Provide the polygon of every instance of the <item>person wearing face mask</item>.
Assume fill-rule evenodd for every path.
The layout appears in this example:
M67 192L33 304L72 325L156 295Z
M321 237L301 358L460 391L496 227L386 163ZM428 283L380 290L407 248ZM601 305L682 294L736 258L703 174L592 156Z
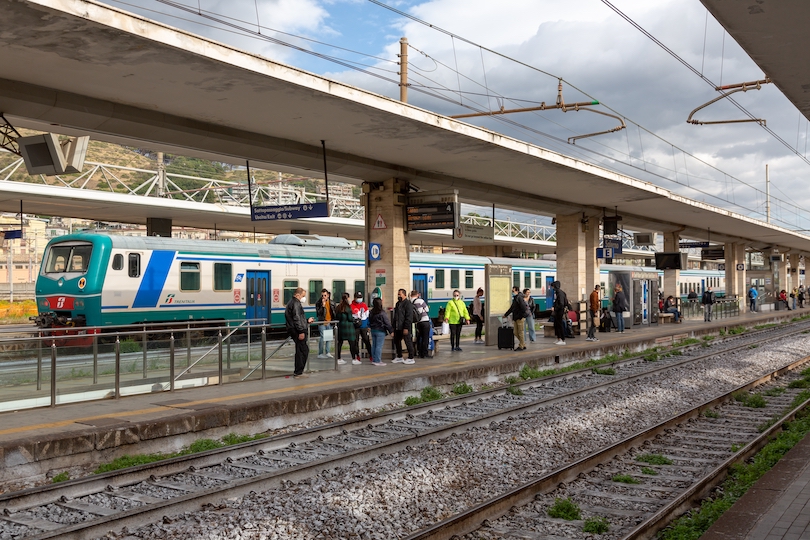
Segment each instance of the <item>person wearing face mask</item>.
M302 305L306 300L304 288L297 288L285 309L285 319L287 332L292 339L295 345L295 357L294 378L308 377L303 373L307 362L309 351L309 346L307 342L307 334L308 324L313 322L314 318L306 318Z
M391 362L395 363L414 364L415 355L411 332L414 321L413 306L406 293L405 289L399 289L398 294L398 300L395 306L393 314L394 342L396 353L396 358ZM402 354L403 350L402 343L404 340L408 353L408 358L403 358Z
M456 351L461 352L462 350L459 345L462 326L468 323L470 318L468 310L464 302L461 298L460 290L454 290L452 299L447 304L445 308L445 317L449 324L450 328L451 351Z
M323 321L326 323L318 326L321 335L319 342L319 351L318 358L333 358L329 351L330 344L334 339L324 339L324 331L334 328L331 323L337 319L336 310L336 306L331 298L331 294L325 287L321 292L321 296L316 303L316 314L319 321Z

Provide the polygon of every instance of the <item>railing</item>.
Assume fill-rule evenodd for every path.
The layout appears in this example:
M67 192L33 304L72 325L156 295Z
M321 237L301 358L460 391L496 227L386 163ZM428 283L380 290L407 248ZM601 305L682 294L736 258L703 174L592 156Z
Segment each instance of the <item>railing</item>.
M717 299L712 309L712 319L715 320L732 317L736 317L740 315L740 306L737 297L726 297L728 298ZM704 308L699 299L680 301L680 310L683 317L689 319L704 319Z
M217 385L291 375L294 368L294 348L283 325L270 325L255 321L224 321L217 323L181 323L173 325L144 325L104 328L101 334L97 328L75 328L6 332L0 333L0 412L103 399L118 399L122 396L150 393L172 392L176 389ZM310 354L306 370L314 371L334 370L337 366L335 358L318 358L316 353ZM317 338L309 335L310 350ZM267 355L268 345L273 351Z

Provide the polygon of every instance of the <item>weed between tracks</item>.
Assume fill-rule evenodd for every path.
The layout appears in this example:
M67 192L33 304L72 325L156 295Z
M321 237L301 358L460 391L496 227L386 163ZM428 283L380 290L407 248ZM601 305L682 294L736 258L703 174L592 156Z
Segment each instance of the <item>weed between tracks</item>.
M598 516L594 516L587 519L583 527L583 532L595 534L602 534L609 531L609 523L607 519L603 517Z
M571 521L574 520L580 520L581 516L580 507L569 498L564 499L560 498L556 498L554 504L547 511L548 515L553 518L563 519Z
M623 475L615 475L611 478L613 482L628 484L640 484L641 482L633 477L629 475Z
M704 500L698 509L694 509L672 523L661 535L661 540L696 540L762 476L776 464L782 456L810 432L810 411L805 410L798 413L795 420L785 424L782 432L751 459L744 463L734 465L729 476L718 491L717 497ZM810 398L810 391L804 391L795 398L788 410L791 410Z
M219 441L211 439L200 439L191 444L189 447L178 452L165 454L163 453L145 454L130 456L123 456L100 466L93 473L98 474L126 468L155 462L180 456L188 455L214 449L259 439L267 437L263 434L251 435L237 435L232 433L225 436ZM54 477L54 482L59 475Z

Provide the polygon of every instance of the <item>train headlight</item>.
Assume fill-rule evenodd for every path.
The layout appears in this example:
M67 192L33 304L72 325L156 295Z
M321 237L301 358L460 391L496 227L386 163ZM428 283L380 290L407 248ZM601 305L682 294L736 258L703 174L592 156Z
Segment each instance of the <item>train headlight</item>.
M50 305L48 300L46 299L42 299L40 302L40 307L47 309L50 309Z
M83 309L84 307L84 301L80 299L76 299L78 300L75 300L74 307L77 309Z

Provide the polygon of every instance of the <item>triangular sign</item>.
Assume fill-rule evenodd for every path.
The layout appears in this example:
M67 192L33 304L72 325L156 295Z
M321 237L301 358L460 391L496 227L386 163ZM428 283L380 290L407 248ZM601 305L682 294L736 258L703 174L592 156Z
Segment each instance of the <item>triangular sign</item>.
M377 218L373 226L373 229L386 229L387 227L385 223L381 214L378 214Z

